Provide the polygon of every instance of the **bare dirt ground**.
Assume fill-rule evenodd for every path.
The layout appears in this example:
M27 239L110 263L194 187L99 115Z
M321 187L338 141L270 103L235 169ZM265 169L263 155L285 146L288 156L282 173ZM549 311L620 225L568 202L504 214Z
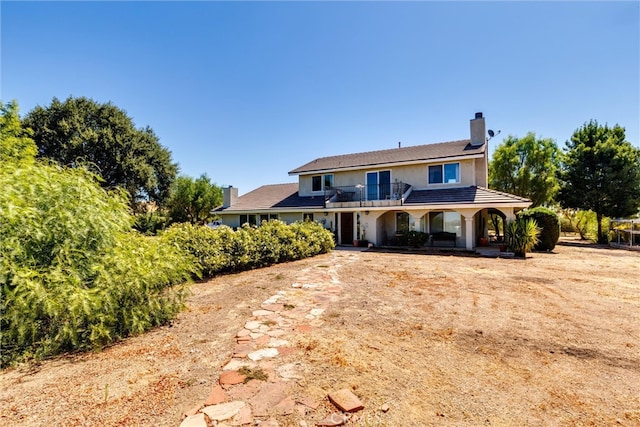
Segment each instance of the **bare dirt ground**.
M0 372L0 423L4 426L179 426L183 412L204 399L218 379L221 367L231 358L236 333L261 303L276 292L290 289L302 270L336 269L343 291L322 315L323 324L295 338L298 351L288 357L300 367L300 379L290 383L292 396L309 396L323 401L316 411L305 416L299 413L277 417L280 426L299 426L303 418L311 427L331 410L329 403L322 400L328 392L349 387L366 406L348 425L412 426L435 425L476 426L480 425L511 426L640 425L640 253L606 248L566 239L551 253L533 253L525 261L458 256L339 251L306 260L216 278L193 286L187 309L173 324L127 340L98 353L72 355ZM386 413L379 409L386 403L390 408Z

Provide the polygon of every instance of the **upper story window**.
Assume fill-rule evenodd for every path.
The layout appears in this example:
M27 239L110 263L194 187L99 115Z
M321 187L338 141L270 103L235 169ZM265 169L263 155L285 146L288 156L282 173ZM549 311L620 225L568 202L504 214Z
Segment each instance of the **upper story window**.
M318 175L312 176L312 191L320 191L327 190L333 188L333 174L329 174L325 175Z
M460 163L450 163L448 164L433 165L428 167L429 180L429 184L456 183L460 182Z

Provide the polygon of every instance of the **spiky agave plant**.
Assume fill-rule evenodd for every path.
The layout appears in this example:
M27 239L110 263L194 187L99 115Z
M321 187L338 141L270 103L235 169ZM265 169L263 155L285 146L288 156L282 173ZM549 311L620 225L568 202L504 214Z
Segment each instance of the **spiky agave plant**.
M530 218L520 218L515 220L511 220L506 223L505 230L505 240L509 251L514 252L515 256L525 258L527 253L538 243L538 238L540 230L536 221Z

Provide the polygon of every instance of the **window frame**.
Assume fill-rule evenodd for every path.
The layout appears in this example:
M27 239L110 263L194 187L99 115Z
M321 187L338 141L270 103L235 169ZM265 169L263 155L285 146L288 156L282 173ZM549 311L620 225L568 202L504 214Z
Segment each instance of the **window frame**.
M462 237L462 217L460 213L455 211L430 211L428 214L429 231L431 234L439 232L450 232L455 233L457 238ZM435 225L441 226L437 229L435 229Z
M431 165L428 165L427 170L428 185L458 184L461 183L460 162L449 162L447 163L443 163ZM446 180L447 174L447 166L455 166L454 173L455 171L455 180L453 181L449 180L449 181ZM432 171L437 172L439 169L439 181L432 181Z
M319 175L311 175L311 192L321 192L332 189L334 186L334 174L323 174Z

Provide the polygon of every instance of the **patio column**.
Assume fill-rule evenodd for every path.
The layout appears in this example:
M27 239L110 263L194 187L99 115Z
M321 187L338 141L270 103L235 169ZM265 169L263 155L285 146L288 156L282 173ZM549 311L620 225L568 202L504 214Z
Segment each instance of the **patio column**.
M465 216L465 227L466 245L466 249L469 250L473 250L473 216Z
M465 241L467 250L473 250L474 246L474 217L476 213L480 211L479 207L478 209L462 209L456 210L465 218Z

